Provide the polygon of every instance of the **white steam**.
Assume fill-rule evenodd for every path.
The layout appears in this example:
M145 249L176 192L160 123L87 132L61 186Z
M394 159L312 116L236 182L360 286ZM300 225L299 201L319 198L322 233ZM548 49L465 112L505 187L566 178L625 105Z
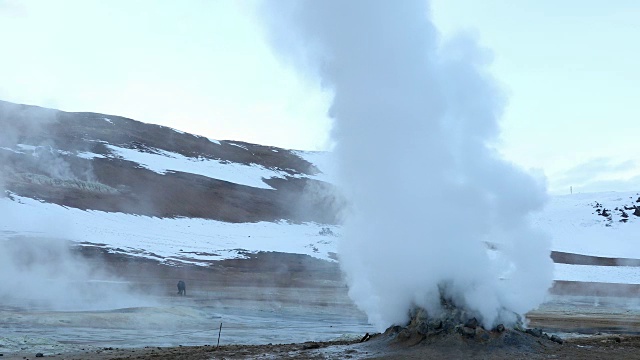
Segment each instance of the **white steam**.
M149 298L133 290L130 284L110 274L97 262L93 262L72 251L70 242L54 239L32 238L19 237L0 241L0 281L3 285L0 291L3 306L14 306L19 308L68 311L107 310L130 307L148 306L154 303Z
M65 231L71 231L72 224L67 219L46 217L37 214L27 217L19 217L12 213L11 208L0 203L0 224L27 223L32 230L34 237L18 237L11 232L0 232L0 288L0 306L32 307L50 310L99 310L138 306L151 303L147 297L140 294L127 283L112 275L99 262L86 259L71 248L68 241L42 238L37 234L58 234L64 237ZM57 124L57 111L8 103L0 101L0 198L8 197L15 201L10 190L40 183L47 184L52 180L78 179L77 174L87 179L93 179L91 164L73 169L61 151L55 150L55 143L46 137L48 126ZM16 150L22 154L16 156Z
M407 321L410 308L415 305L437 312L441 288L457 304L477 314L486 326L514 320L505 309L521 314L536 307L543 299L553 279L548 239L530 227L529 214L542 208L546 198L544 183L501 159L493 148L499 134L498 118L503 108L503 99L485 69L489 55L470 38L462 36L441 45L437 30L428 18L428 9L424 1L323 0L266 3L267 20L274 45L288 60L305 72L319 74L323 84L335 92L330 114L334 121L333 135L342 188L352 205L345 222L345 235L340 251L340 261L349 282L351 298L369 315L370 321L380 329Z

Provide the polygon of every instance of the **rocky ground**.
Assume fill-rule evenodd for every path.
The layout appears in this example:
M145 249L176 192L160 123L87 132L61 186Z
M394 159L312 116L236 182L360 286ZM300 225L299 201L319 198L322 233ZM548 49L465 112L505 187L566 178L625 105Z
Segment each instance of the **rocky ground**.
M132 349L108 348L73 353L45 355L47 359L92 359L96 360L129 359L182 359L186 360L211 359L383 359L425 359L434 358L469 359L600 359L640 359L640 336L596 335L587 337L568 339L561 345L554 342L524 334L520 335L527 338L518 344L491 344L479 343L459 335L446 335L415 345L391 342L387 334L378 334L367 342L313 342L293 344L261 345L245 345L174 347L148 347ZM2 358L14 360L35 358L36 354L7 354Z

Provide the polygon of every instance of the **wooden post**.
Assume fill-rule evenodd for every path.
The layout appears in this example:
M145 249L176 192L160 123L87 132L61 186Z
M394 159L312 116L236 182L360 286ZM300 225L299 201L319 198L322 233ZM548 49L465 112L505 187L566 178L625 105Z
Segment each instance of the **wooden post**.
M222 326L222 322L220 325L219 332L219 334L217 343L216 350L219 346L220 338Z

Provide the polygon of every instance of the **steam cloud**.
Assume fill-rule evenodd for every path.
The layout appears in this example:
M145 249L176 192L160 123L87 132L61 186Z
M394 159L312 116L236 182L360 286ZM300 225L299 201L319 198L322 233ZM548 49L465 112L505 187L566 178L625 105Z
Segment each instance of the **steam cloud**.
M133 291L127 283L109 274L107 270L71 251L69 242L63 240L34 236L20 237L9 232L0 234L0 284L0 298L5 306L33 307L50 310L98 310L149 304L149 300ZM34 107L27 107L0 101L0 223L29 223L34 234L55 234L63 237L70 225L66 218L54 218L36 213L26 218L18 218L5 203L14 200L10 185L68 179L93 178L91 166L73 168L51 139L47 139L47 126L57 123L57 111ZM16 151L25 152L25 155L16 156Z
M110 274L99 266L72 252L69 243L58 239L26 238L13 238L6 240L0 240L0 280L3 284L0 293L4 306L12 306L50 310L103 310L139 306L146 306L153 304L149 298L133 291L127 283ZM1 205L0 210L4 210Z
M51 125L57 124L59 112L55 110L31 106L26 106L0 101L0 126L2 130L0 134L0 171L0 190L4 190L5 183L11 181L50 182L54 180L67 180L96 181L90 162L85 162L80 165L72 166L64 152L59 150L55 140L48 138ZM14 152L24 152L31 156L16 158ZM16 168L21 170L16 173ZM21 166L15 165L19 162Z
M531 228L529 214L542 208L546 199L545 184L499 157L493 146L499 135L498 119L505 101L484 68L489 60L488 52L478 47L472 38L462 35L442 44L437 30L428 18L428 8L424 1L310 0L289 2L275 1L266 3L265 18L274 47L291 63L306 74L319 75L323 84L335 92L329 115L334 119L333 135L342 188L350 202L339 259L350 285L350 296L380 330L393 324L405 324L411 306L422 306L431 313L439 311L441 290L458 305L476 313L486 327L515 320L511 310L522 315L543 301L552 279L552 265L547 237Z

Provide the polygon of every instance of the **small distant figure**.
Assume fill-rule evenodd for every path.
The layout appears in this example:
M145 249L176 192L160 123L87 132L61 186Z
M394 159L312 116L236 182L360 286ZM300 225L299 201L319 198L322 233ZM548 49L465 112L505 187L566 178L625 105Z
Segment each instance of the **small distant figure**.
M177 284L178 290L178 295L186 296L186 285L184 281L180 280Z

